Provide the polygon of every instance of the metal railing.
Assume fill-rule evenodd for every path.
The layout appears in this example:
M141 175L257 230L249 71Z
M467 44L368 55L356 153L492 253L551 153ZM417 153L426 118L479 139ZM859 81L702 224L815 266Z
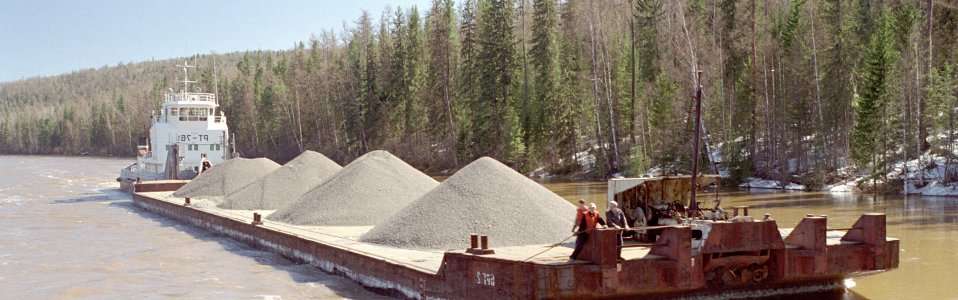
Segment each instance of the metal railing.
M169 102L187 101L202 102L216 102L216 95L212 93L174 93L172 94L166 94L166 101Z

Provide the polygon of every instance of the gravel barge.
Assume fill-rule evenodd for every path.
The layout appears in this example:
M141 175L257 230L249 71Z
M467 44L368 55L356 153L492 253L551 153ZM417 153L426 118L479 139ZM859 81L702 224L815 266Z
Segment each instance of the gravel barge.
M586 299L645 296L663 298L734 292L749 292L838 283L845 278L867 275L896 268L899 262L899 240L886 237L884 214L865 214L850 228L828 229L826 216L807 216L793 230L780 230L775 220L739 222L717 221L698 226L676 225L656 227L657 238L651 243L627 243L622 252L622 261L616 257L617 229L599 229L592 235L580 260L569 261L570 247L551 245L495 247L495 236L470 236L470 249L439 251L406 249L361 242L358 237L370 230L371 226L297 226L265 220L272 211L230 210L196 204L187 199L174 197L173 192L189 181L143 181L134 185L133 200L136 205L148 211L230 237L253 247L277 253L298 262L311 264L327 272L345 276L368 288L389 295L413 299L528 299L563 298Z

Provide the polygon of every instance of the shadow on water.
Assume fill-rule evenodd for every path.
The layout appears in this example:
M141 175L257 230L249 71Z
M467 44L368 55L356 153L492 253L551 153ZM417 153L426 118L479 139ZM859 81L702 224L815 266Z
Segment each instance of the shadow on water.
M271 266L274 270L286 272L292 281L299 283L316 283L328 288L337 295L346 298L355 298L369 295L356 293L356 287L346 286L353 284L349 279L326 273L321 270L310 265L294 262L280 255L254 248L248 245L236 241L224 235L218 234L144 210L138 207L131 201L118 201L110 203L110 207L124 209L143 218L157 223L162 227L168 227L190 235L198 240L215 242L227 251L253 260L262 265Z
M118 200L122 200L107 194L98 194L94 195L89 195L80 197L76 197L61 199L57 199L50 202L50 204L73 204L89 202L100 202Z

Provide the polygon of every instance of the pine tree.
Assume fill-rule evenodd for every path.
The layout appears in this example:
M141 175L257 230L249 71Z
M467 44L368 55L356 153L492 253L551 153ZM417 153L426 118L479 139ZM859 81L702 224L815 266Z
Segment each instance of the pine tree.
M479 50L480 44L478 40L478 3L474 0L467 0L463 2L462 18L459 29L461 38L461 44L459 56L461 62L457 71L456 90L459 110L463 112L463 116L459 118L459 132L456 140L460 141L456 150L459 156L468 158L472 157L474 134L473 130L474 126L472 122L476 113L471 109L478 100Z
M455 29L455 16L452 0L433 0L429 16L427 28L428 33L427 42L429 53L428 58L426 92L428 98L427 104L429 127L428 125L429 135L442 144L444 150L455 166L459 164L456 118L454 112L455 82L453 73L456 69L457 57L455 53L456 40Z
M477 59L482 63L477 66L478 75L477 94L478 98L473 100L470 106L472 135L470 144L473 157L486 156L509 158L513 155L516 145L513 129L516 115L512 108L513 102L512 86L515 55L513 31L512 0L484 0L479 3L480 15L478 25L478 44Z
M532 58L532 67L534 71L534 84L535 88L533 108L527 112L535 114L531 119L533 123L527 128L531 131L532 148L530 152L546 152L550 161L556 161L555 148L549 146L548 141L554 139L557 134L553 132L559 107L554 105L557 101L559 73L558 65L557 18L556 0L534 0L534 6L532 32L532 45L528 56Z
M864 166L876 163L875 157L879 152L879 138L881 122L881 111L887 100L890 78L896 54L892 46L893 40L891 24L890 20L883 10L879 18L876 30L872 34L865 53L861 72L862 76L860 84L862 90L856 99L855 107L856 121L852 135L852 157L860 166Z

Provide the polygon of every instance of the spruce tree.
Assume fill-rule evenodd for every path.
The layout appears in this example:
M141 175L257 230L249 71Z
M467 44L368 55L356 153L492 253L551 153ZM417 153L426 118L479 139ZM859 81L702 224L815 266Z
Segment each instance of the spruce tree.
M534 71L534 83L535 88L533 107L529 112L537 114L530 119L534 122L529 128L534 131L529 134L532 138L533 152L547 152L550 158L555 158L554 147L548 147L548 141L554 139L554 125L558 112L557 98L558 78L559 73L558 68L557 17L556 0L535 0L533 5L532 44L529 55L532 59L532 67Z
M479 3L478 41L477 64L478 81L477 88L477 98L473 100L470 106L472 135L470 143L474 157L489 156L505 159L512 155L516 144L513 139L515 118L515 114L512 109L513 101L512 87L515 56L513 26L513 6L510 0L484 0Z
M888 97L889 83L896 54L893 48L893 41L891 23L884 10L879 18L876 30L873 31L863 59L863 63L861 68L860 91L856 98L855 107L856 119L851 138L851 157L861 166L877 163L874 158L879 152L879 145L878 140L881 123L881 111Z

